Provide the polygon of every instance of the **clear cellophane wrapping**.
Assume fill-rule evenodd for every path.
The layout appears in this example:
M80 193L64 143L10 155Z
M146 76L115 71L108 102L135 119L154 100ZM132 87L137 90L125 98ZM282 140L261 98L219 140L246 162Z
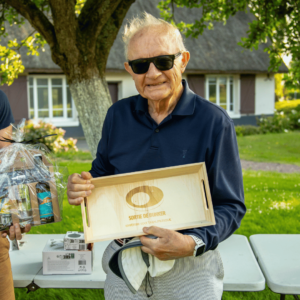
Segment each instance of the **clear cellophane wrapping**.
M11 225L18 223L22 229L28 224L35 226L58 222L62 221L63 198L68 176L66 168L59 168L51 157L49 151L45 145L28 143L28 141L24 141L24 136L23 131L24 121L15 129L7 147L0 149L0 231L8 230Z

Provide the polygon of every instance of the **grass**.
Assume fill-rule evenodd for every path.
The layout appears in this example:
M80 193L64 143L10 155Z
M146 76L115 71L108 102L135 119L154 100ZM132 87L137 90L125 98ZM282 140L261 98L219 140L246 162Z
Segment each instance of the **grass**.
M276 133L261 135L256 135L241 137L237 137L240 155L241 159L256 161L261 162L270 162L279 163L294 164L300 166L300 131L292 131L294 132L282 133L276 134Z
M273 172L253 171L243 171L244 186L245 192L245 201L247 208L247 213L242 222L241 226L235 233L247 236L260 233L275 233L290 234L295 233L299 234L300 230L300 179L299 174L285 174ZM291 163L300 163L295 154L300 147L299 141L300 133L289 133L287 134L278 134L260 135L258 139L254 136L238 138L239 146L241 152L245 151L247 155L241 157L245 159L263 161L273 159L264 154L263 149L267 152L270 150L264 145L277 145L272 152L275 157L277 156L277 149L288 159L289 150L294 155L292 160L280 160L280 162ZM75 299L104 300L103 290L93 289L40 289L33 293L26 294L26 288L19 288L15 290L17 300L37 300L39 299L50 300L54 299L63 300ZM80 207L70 206L65 195L63 203L63 221L56 224L32 228L31 233L64 233L69 230L83 231ZM81 151L75 155L64 154L59 157L60 165L68 167L70 174L89 170L91 165L91 160L85 152ZM252 300L276 300L281 297L267 288L263 291L259 292L224 292L223 296L223 300L235 300L239 299ZM285 300L291 300L295 299L291 295L287 295ZM247 148L248 141L252 144L253 148ZM253 157L253 151L257 151L257 156ZM65 160L72 160L71 164ZM295 148L293 151L292 146L293 144ZM278 162L275 159L270 161ZM287 147L283 147L284 143ZM259 148L261 144L262 149Z
M237 137L239 150L241 159L263 162L283 163L300 165L300 131L292 131L294 132L282 133L273 133L262 135L256 135L241 137ZM74 162L92 162L92 157L90 153L91 152L78 150L78 152L68 152L57 154L55 156L59 162L63 162L72 160Z
M56 159L60 162L63 161L71 161L69 160L81 162L84 161L88 161L88 162L92 161L92 156L90 152L89 151L85 151L79 150L77 152L73 151L64 152L55 154Z

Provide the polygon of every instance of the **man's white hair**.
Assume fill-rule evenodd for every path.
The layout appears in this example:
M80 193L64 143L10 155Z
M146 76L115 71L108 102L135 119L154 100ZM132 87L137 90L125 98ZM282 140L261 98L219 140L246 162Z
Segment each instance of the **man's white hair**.
M147 27L162 27L162 32L171 34L174 38L175 41L179 48L179 51L186 51L181 33L180 32L177 27L161 19L156 18L150 14L145 12L139 17L134 17L125 27L123 35L123 39L125 48L125 57L128 58L128 46L131 40L138 32Z

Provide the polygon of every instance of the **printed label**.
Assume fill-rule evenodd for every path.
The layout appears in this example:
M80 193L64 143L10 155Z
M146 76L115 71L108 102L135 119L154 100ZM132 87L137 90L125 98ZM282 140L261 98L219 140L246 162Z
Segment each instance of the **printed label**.
M65 244L65 249L68 250L78 250L78 244Z
M79 250L87 250L87 244L79 244Z
M40 218L45 218L54 216L53 215L53 210L52 203L51 192L49 191L47 192L39 193L37 194L39 205Z
M72 260L58 261L48 260L48 271L61 271L65 272L70 271L75 271L75 262Z

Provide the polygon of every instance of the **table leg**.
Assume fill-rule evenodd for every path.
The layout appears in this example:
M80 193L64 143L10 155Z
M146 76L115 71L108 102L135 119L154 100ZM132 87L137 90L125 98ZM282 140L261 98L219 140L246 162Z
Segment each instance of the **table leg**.
M280 300L285 300L285 295L283 294L280 295Z
M297 295L293 295L295 299L295 300L299 300L298 296Z
M27 291L27 295L29 292L33 292L40 288L38 285L37 285L32 281L27 287L26 285Z

